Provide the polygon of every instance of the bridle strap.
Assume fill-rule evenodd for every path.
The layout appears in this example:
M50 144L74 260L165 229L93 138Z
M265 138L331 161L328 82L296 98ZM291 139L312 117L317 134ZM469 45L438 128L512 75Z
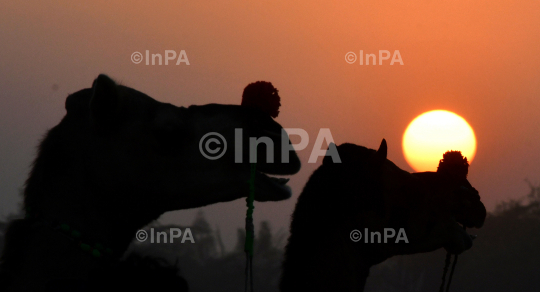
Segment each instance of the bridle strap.
M245 226L246 233L245 244L244 248L246 255L245 284L245 292L253 292L253 265L252 265L254 245L254 230L253 215L254 205L255 185L256 167L256 163L251 163L249 186L249 193L246 199L247 207L248 207L246 215Z
M439 292L445 292L444 287L446 281L446 277L450 263L452 253L448 252L447 253L445 261L445 266L443 271L442 282L440 287ZM458 258L458 257L457 253L454 257L454 259L446 287L446 292L449 292L449 290L452 279L454 273ZM464 231L467 228L463 227Z

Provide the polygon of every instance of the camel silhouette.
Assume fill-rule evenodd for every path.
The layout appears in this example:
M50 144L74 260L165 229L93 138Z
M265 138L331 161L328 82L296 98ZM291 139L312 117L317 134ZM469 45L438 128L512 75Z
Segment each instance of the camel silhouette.
M326 156L322 164L311 176L297 202L292 218L289 240L286 247L280 286L281 291L363 291L370 267L395 255L422 253L433 251L442 247L453 254L458 254L472 247L472 237L464 231L463 226L480 228L485 220L486 210L477 192L466 179L468 165L466 160L455 159L459 167L439 167L438 172L410 173L400 169L387 158L387 145L384 139L377 151L360 146L346 143L336 147L342 163L334 163L330 156ZM444 154L450 164L457 153ZM363 238L352 237L355 230L363 234ZM391 235L394 230L394 237L383 240L385 233Z
M105 75L98 75L91 88L81 90L68 96L65 105L67 113L60 123L49 131L41 143L24 191L24 206L27 217L11 223L5 237L6 242L0 265L0 286L3 291L38 291L48 283L62 281L75 281L79 286L87 280L90 272L117 263L138 230L167 211L199 207L220 202L225 202L248 196L250 171L248 144L250 137L268 137L276 145L281 145L281 139L288 139L281 126L267 114L250 108L233 105L212 104L185 108L159 102L136 90L116 83ZM273 178L265 174L287 175L296 173L300 168L300 162L295 152L291 150L288 163L267 160L266 151L258 151L256 183L259 187L255 199L259 201L277 201L290 198L291 192L284 179ZM229 148L220 159L208 159L201 154L199 142L204 135L212 132L219 133ZM282 157L281 147L266 147L273 151L273 157ZM235 129L243 129L242 140L235 141ZM237 148L243 149L240 163L234 153Z

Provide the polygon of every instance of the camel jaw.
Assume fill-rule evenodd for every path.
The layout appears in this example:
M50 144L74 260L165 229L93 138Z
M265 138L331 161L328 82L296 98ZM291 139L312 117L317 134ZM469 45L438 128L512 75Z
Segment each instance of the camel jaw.
M255 200L263 202L266 201L279 201L289 199L292 195L291 187L286 184L290 180L287 178L281 178L273 177L269 176L262 172L257 171L255 179L256 179L255 186Z
M473 244L473 240L477 237L476 236L469 234L464 227L460 224L453 218L452 221L448 226L449 230L449 234L450 238L447 244L444 245L445 250L450 253L455 254L460 254L467 250L471 248Z

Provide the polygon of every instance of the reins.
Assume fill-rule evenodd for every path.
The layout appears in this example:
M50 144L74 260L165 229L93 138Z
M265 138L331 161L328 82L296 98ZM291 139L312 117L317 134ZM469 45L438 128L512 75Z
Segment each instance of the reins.
M445 261L445 265L443 271L442 281L440 287L439 292L445 292L444 288L446 280L446 276L448 272L448 267L449 269L452 254L448 251L446 257ZM454 255L454 259L446 287L446 292L449 292L449 290L452 279L454 273L458 258L458 254ZM462 228L465 230L465 227Z
M260 81L259 81L246 85L242 94L242 99L241 106L252 108L267 114L272 118L276 118L279 114L279 108L281 105L277 89L270 82ZM246 215L245 228L246 234L244 250L246 254L245 287L246 292L253 291L253 277L252 273L253 269L252 265L254 238L254 231L253 216L255 188L256 162L251 162L251 170L249 184L249 193L246 199L247 207L248 207ZM256 145L252 151L255 151L255 158L256 156Z
M253 214L254 206L255 184L256 167L256 163L251 163L250 180L248 181L249 185L249 193L246 199L247 207L248 207L246 215L245 226L246 233L244 250L246 254L245 284L245 292L253 292L253 264L252 266L254 243L254 231Z

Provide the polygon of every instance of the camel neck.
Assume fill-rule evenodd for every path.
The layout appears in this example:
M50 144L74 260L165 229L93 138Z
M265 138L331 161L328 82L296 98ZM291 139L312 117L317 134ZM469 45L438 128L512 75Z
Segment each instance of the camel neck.
M20 237L13 240L24 244L10 249L14 257L12 265L9 267L12 286L20 288L25 291L38 291L44 287L49 281L56 279L86 280L90 271L107 264L107 262L93 256L89 253L82 251L79 246L68 237L52 229L50 225L43 221L32 220L34 222L17 222L21 230L14 230L13 236ZM26 225L21 228L22 224Z
M33 221L44 226L50 226L49 231L61 238L70 238L77 242L81 242L92 247L96 244L110 249L117 255L121 255L127 248L132 240L134 235L138 229L151 221L151 219L147 219L131 214L116 207L119 204L110 204L89 202L81 203L76 200L71 201L65 200L58 204L64 207L51 212L50 204L44 204L46 207L34 206L27 212L27 216ZM92 192L82 190L77 193L79 197L95 197Z

